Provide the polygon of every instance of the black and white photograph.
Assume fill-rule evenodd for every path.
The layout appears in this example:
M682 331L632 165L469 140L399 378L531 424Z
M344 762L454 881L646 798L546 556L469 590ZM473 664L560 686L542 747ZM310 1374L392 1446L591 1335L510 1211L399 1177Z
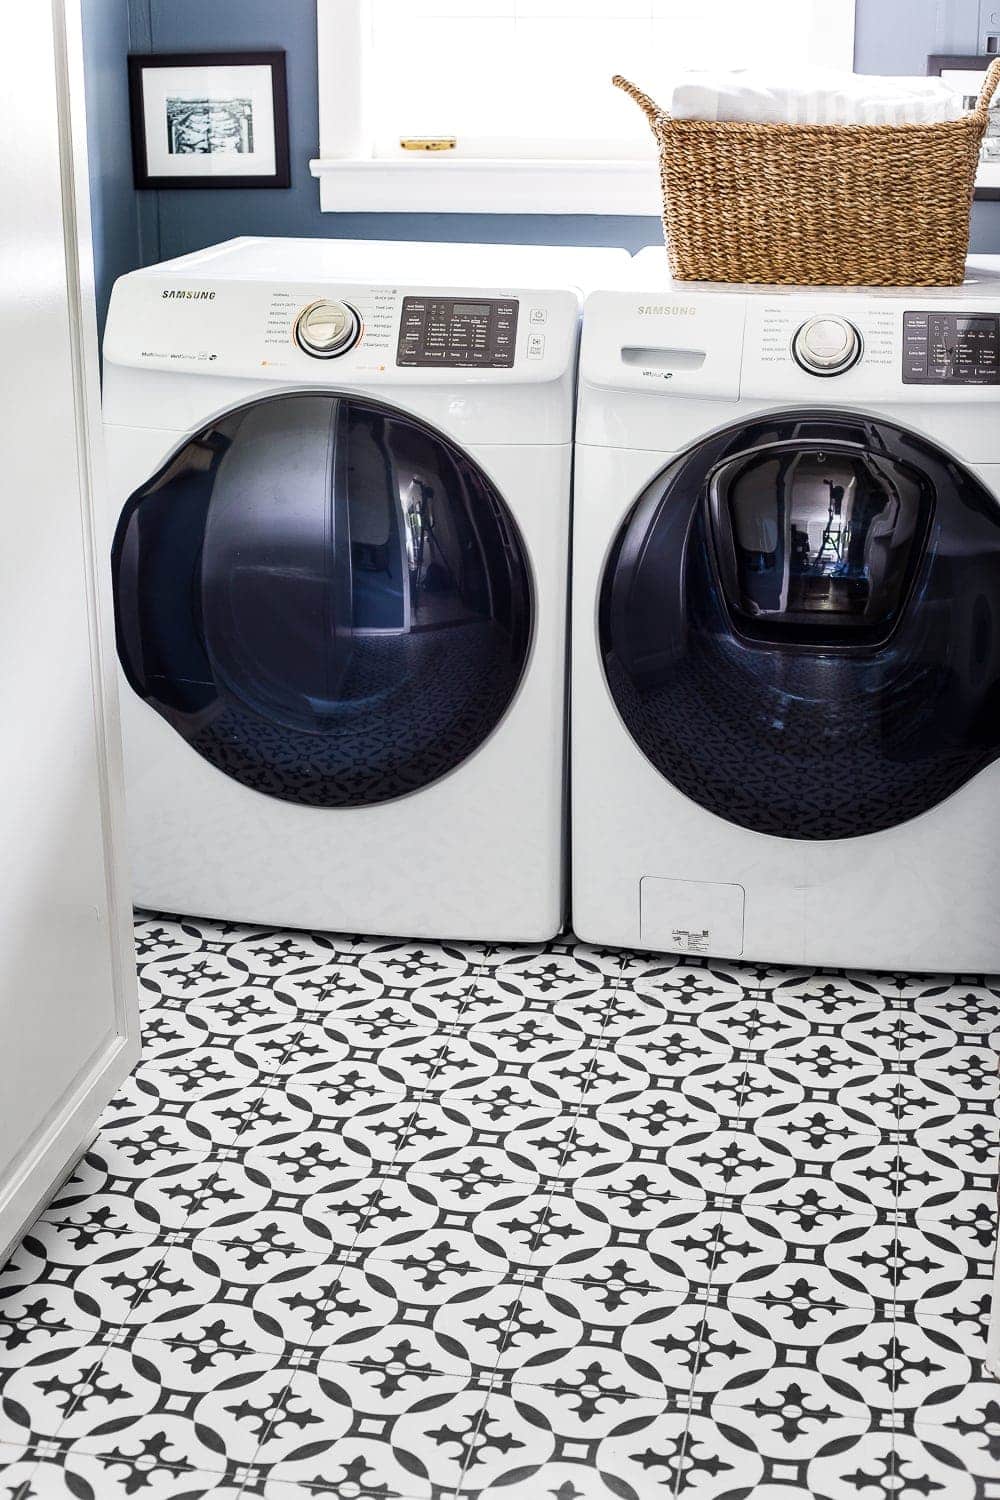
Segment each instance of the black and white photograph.
M984 54L980 56L946 55L933 55L928 58L928 74L939 77L953 88L955 93L962 98L964 110L973 111L988 68L996 59L996 54ZM975 197L980 200L1000 200L1000 95L990 107L988 123L981 142L979 167L976 174Z
M136 188L189 187L288 187L290 180L288 150L287 99L284 53L130 55L129 71L134 177Z
M253 155L254 150L254 117L253 100L249 97L225 99L177 97L167 99L168 151L171 155L200 154L218 155L225 154Z

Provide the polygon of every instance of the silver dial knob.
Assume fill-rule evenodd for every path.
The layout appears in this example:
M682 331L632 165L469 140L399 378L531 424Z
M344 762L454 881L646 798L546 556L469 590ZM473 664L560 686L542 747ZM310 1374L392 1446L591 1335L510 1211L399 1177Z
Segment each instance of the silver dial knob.
M307 306L298 316L295 326L295 339L301 349L313 358L332 358L343 354L357 342L361 331L361 320L356 311L346 303L324 299Z
M796 361L811 374L829 376L841 374L855 364L861 355L862 343L858 330L847 320L838 316L826 315L811 318L799 328L793 339L792 350Z

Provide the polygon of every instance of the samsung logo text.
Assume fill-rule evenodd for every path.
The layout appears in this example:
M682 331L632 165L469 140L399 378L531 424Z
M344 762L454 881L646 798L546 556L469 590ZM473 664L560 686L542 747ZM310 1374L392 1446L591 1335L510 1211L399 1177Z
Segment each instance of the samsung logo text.
M644 316L656 315L679 316L693 316L696 312L696 307L690 306L670 304L671 305L640 305L637 310L639 315Z
M216 291L177 289L166 289L161 292L162 299L203 300L214 300L216 296Z

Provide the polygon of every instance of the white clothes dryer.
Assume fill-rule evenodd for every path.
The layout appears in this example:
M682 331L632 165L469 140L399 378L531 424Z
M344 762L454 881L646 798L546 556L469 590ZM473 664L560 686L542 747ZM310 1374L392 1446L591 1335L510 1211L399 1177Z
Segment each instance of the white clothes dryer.
M524 940L549 938L564 920L564 737L565 621L574 390L581 290L625 276L624 251L245 238L127 275L115 285L105 339L105 421L117 505L112 552L118 647L122 668L127 797L136 899L147 908L281 925L400 935Z
M660 250L636 257L634 290L597 291L586 302L581 358L574 524L573 795L574 926L588 941L764 961L911 970L1000 970L1000 408L1000 258L970 260L966 285L955 289L835 290L672 284Z

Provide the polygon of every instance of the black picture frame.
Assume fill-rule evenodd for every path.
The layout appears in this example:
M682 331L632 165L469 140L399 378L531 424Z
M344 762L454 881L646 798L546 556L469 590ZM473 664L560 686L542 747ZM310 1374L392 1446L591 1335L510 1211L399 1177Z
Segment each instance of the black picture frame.
M286 53L280 50L246 52L213 52L129 54L127 58L134 185L138 190L257 188L289 188L291 184L289 143ZM201 173L161 175L150 172L145 119L145 77L150 71L164 69L266 67L270 69L275 172L262 175ZM192 153L192 162L197 161L197 153Z
M927 75L939 77L948 72L985 72L996 59L996 54L967 55L935 54L928 56L926 69ZM1000 185L990 186L977 184L974 191L975 201L1000 201ZM996 98L1000 107L1000 90Z

